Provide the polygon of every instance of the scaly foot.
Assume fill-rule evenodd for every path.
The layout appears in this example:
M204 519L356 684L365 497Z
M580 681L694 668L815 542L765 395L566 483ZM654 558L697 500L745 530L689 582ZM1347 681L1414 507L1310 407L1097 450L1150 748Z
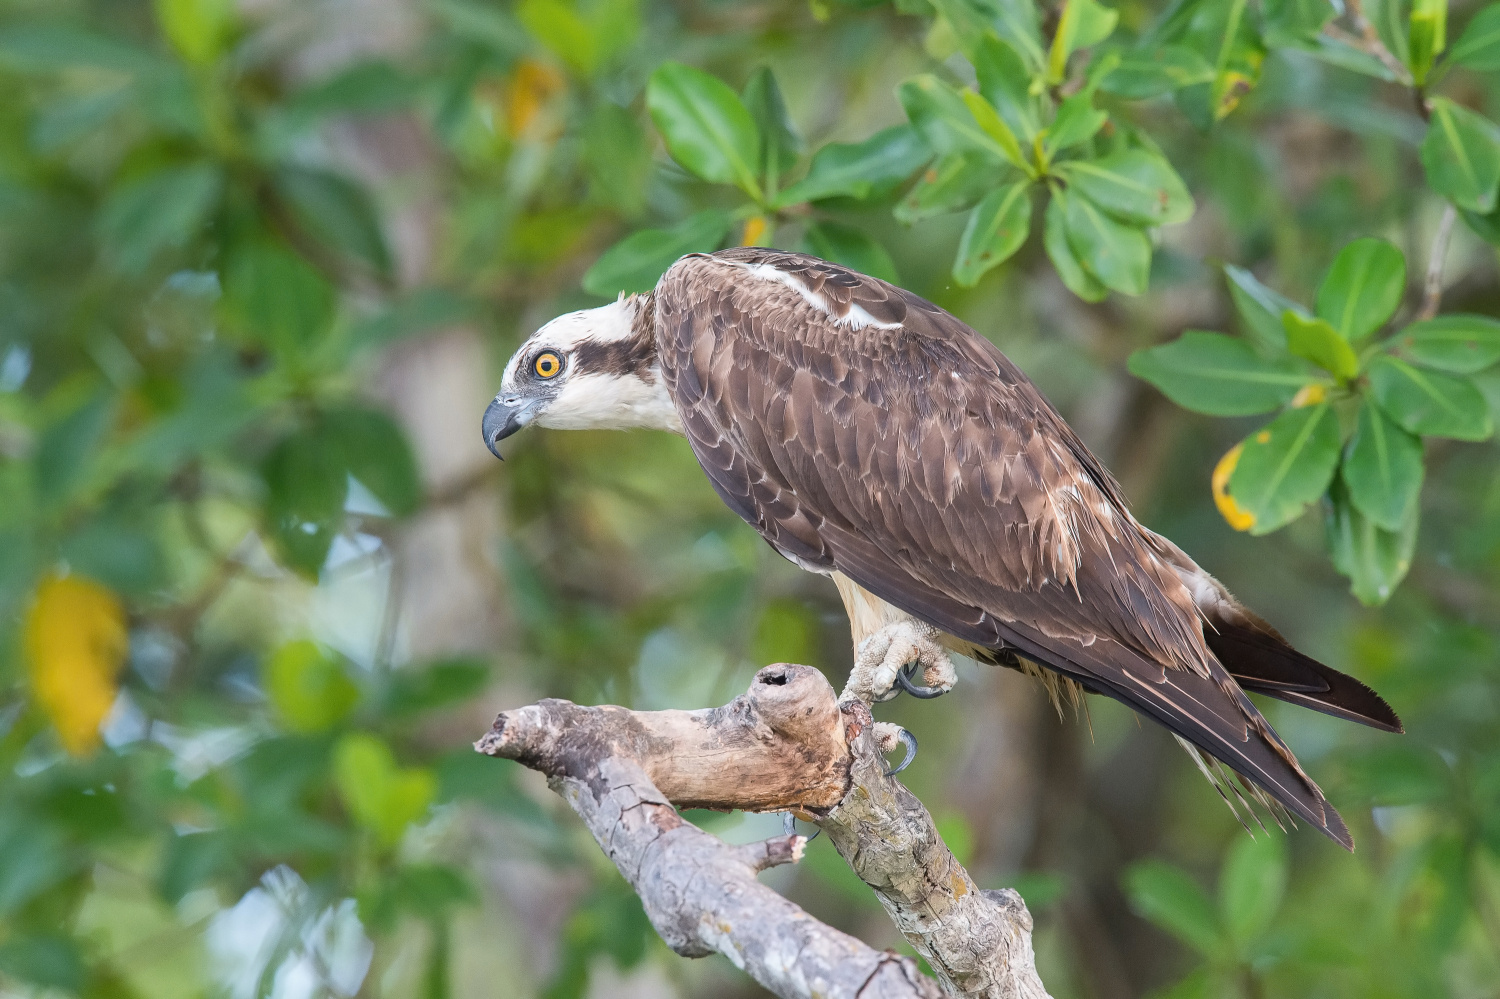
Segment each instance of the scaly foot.
M871 703L888 700L898 692L897 687L911 689L912 684L900 684L898 677L904 667L911 666L913 672L920 670L931 697L951 689L957 677L948 652L937 641L937 630L929 625L912 620L889 625L866 637L856 651L855 664L840 699L856 698Z

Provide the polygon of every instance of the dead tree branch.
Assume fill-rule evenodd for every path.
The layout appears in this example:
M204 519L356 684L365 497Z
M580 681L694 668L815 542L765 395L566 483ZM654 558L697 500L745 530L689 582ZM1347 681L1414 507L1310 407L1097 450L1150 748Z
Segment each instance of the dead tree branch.
M722 952L769 990L787 999L819 997L935 997L942 994L993 999L1045 999L1046 993L1034 970L1030 915L1016 892L980 890L940 839L925 807L885 771L869 709L863 703L839 704L827 680L811 667L780 664L760 670L748 692L721 708L692 711L635 712L614 706L586 707L551 699L502 714L475 748L488 755L510 758L547 775L640 896L653 925L674 951L689 957ZM814 918L754 878L761 869L801 859L802 837L779 837L750 846L732 847L684 821L675 809L687 807L793 812L820 825L853 869L876 893L897 926L936 972L938 984L920 974L911 959L876 950Z

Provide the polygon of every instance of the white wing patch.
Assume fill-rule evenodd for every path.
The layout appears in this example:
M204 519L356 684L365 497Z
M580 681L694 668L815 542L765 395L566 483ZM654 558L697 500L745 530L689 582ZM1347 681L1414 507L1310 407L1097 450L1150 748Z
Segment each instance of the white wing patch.
M835 313L824 298L814 292L794 276L780 270L769 264L735 264L754 277L780 284L795 291L810 305L817 309L831 321L856 329L872 327L882 329L894 329L902 327L900 323L887 323L879 322L858 304L851 305L847 314L841 316Z

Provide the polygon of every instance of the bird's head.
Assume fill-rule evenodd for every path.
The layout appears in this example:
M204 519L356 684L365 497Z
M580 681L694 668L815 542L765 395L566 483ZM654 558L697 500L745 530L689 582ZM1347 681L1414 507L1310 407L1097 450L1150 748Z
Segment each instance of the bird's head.
M506 366L500 390L483 415L483 435L488 448L500 458L499 442L529 424L566 429L621 429L647 427L681 432L681 424L662 380L657 356L651 296L636 295L599 308L569 313L548 322L522 344Z

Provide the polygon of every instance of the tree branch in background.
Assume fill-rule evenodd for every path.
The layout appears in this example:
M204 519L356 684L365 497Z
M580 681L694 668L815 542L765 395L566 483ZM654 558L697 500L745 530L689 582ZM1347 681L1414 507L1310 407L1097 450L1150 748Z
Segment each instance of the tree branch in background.
M1456 218L1456 208L1450 203L1445 206L1430 252L1424 287L1424 298L1415 320L1422 321L1434 318L1440 307L1443 288L1443 271L1449 243Z
M980 890L944 844L922 803L886 773L868 706L861 703L839 704L823 674L806 666L780 664L760 670L747 693L721 708L692 711L636 712L613 706L587 707L552 699L502 714L476 748L484 754L513 759L548 776L641 898L652 924L675 952L692 957L722 952L766 988L787 999L822 997L937 997L940 989L907 958L874 949L820 922L754 878L761 869L800 859L803 837L779 837L749 846L732 847L684 821L673 806L756 811L791 810L820 825L855 871L877 894L899 929L931 965L946 995L995 999L1041 999L1047 995L1034 969L1030 915L1017 892Z

